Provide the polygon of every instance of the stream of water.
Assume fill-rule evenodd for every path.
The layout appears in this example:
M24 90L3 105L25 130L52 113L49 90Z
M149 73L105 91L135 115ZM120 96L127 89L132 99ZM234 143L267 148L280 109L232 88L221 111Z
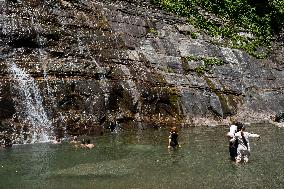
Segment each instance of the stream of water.
M41 142L45 142L50 140L51 121L48 118L46 113L44 109L42 96L34 78L32 77L14 63L9 64L9 69L14 82L13 88L15 94L16 92L19 99L18 101L20 102L17 106L17 110L19 111L20 117L31 125L30 129L29 127L31 137L28 137L29 143Z
M259 141L251 139L252 154L248 164L235 165L229 158L228 149L228 143L224 133L228 132L228 127L198 127L181 129L179 138L182 148L174 151L167 149L168 135L168 130L123 131L92 138L92 142L96 145L93 149L74 148L71 144L66 143L58 144L41 143L37 144L16 145L9 149L0 149L0 188L19 189L40 189L126 189L172 189L177 188L182 189L215 188L270 188L277 189L284 188L284 129L271 125L254 125L247 128L247 131L259 134L263 137Z

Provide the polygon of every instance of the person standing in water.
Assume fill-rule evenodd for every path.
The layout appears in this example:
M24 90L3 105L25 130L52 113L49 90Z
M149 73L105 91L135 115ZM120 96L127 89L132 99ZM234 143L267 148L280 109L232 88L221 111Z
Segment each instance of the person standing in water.
M256 134L248 133L250 132L245 132L245 128L243 124L242 125L241 123L237 125L237 132L234 137L234 138L229 141L231 142L238 141L237 155L236 159L236 163L240 163L243 159L244 163L246 163L249 161L250 151L250 147L249 138L251 137L255 137L260 138L260 135Z
M230 127L230 131L227 133L226 137L227 135L229 142L229 149L230 159L234 161L235 161L235 160L237 156L237 152L238 142L237 140L232 142L229 140L232 140L234 138L235 134L237 131L237 125L241 123L238 122L234 124L233 123Z
M177 127L172 127L170 131L169 141L168 148L176 148L181 147L178 143L178 136Z

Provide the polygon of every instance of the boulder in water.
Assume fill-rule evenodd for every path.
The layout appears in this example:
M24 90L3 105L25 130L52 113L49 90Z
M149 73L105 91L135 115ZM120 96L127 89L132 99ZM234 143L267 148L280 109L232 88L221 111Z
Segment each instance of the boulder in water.
M282 123L280 122L284 122L284 112L280 112L276 114L275 118L275 122Z

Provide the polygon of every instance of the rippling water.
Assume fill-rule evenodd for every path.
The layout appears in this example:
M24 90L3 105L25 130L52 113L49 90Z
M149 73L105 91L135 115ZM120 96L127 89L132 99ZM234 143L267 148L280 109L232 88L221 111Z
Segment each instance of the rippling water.
M237 166L229 160L227 141L224 134L228 131L227 127L200 127L181 129L179 140L182 146L180 150L171 151L167 150L168 130L125 131L114 134L108 134L92 139L97 146L91 150L85 149L77 149L66 143L54 145L50 144L34 144L14 146L10 149L0 150L0 188L11 189L30 189L34 188L53 189L119 189L158 189L167 188L171 189L178 188L182 189L213 188L284 188L284 135L283 128L267 125L256 125L247 127L247 131L260 134L263 138L258 141L251 139L252 153L249 164Z

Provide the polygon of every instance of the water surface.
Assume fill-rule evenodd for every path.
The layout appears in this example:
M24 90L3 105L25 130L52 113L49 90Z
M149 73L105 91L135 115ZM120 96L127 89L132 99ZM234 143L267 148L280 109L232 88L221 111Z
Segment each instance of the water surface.
M248 164L237 166L229 160L228 145L224 134L228 131L228 127L200 127L181 129L179 138L182 148L174 151L167 149L168 131L163 129L136 131L124 131L114 134L106 134L102 136L93 138L96 147L92 149L77 149L68 143L58 144L34 144L13 146L13 148L0 151L0 188L14 189L31 189L35 188L50 189L117 189L126 189L130 188L141 189L182 188L191 189L206 188L284 188L284 135L283 128L267 125L255 125L247 128L247 130L261 135L262 139L258 141L254 139L251 140L252 155Z

